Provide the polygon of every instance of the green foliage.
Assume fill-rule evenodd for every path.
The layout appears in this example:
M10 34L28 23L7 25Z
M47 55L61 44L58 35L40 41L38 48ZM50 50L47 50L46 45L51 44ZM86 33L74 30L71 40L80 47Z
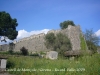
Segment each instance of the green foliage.
M83 36L81 34L80 36L81 46L81 50L87 50L87 46Z
M10 69L12 69L16 68L16 70L19 69L21 70L19 71L11 71L12 74L17 75L100 75L100 54L94 54L91 56L86 56L80 57L76 60L61 59L55 60L51 61L53 60L44 59L34 58L34 59L30 57L22 57L24 56L18 57L13 57L15 56L10 57L11 61L11 62L15 63L15 66ZM66 69L63 71L64 70L60 71L58 70L57 72L55 69ZM31 69L28 71L21 71L23 69ZM51 69L51 71L44 71L47 69ZM33 70L36 69L36 71Z
M90 30L86 30L85 35L86 42L89 50L90 50L94 53L97 52L97 47L99 43L100 39L100 38L96 36L92 29Z
M8 59L7 62L6 68L14 68L15 64L14 62Z
M9 54L13 54L14 53L13 50L9 50L8 52Z
M69 40L67 36L66 36L61 33L57 33L59 34L54 35L54 33L50 33L45 36L45 40L46 42L45 43L46 47L55 51L58 51L59 53L59 54L63 55L64 52L72 49L71 46L70 40Z
M14 18L13 20L10 15L10 14L5 12L6 11L2 11L1 13L0 11L0 37L3 36L4 38L5 39L0 41L5 41L6 42L5 38L6 39L7 36L9 38L7 39L13 40L17 37L18 33L18 31L16 31L16 27L18 26L17 19Z
M65 21L61 23L60 24L61 29L64 29L68 27L68 25L70 25L75 26L74 22L69 20Z
M54 33L48 33L50 34L46 34L45 39L46 42L45 43L46 47L49 48L53 48L55 41L56 37L55 37Z
M42 51L40 51L41 56L42 55L46 55L46 53Z
M97 51L97 46L93 43L89 41L86 41L89 51L90 50L94 53L98 52Z
M0 55L8 55L10 53L7 51L0 51Z
M72 49L70 41L67 36L63 35L62 33L58 33L56 36L55 45L54 46L54 50L59 52L59 54L63 55L65 51L68 51Z
M23 46L20 50L22 55L26 56L27 54L28 56L28 49L27 49L24 47Z
M37 53L32 53L34 54L30 54L30 56L33 56L38 57L40 55Z
M17 51L12 53L15 55L21 55L21 52Z
M96 37L96 35L93 31L93 29L89 29L91 30L86 30L85 35L84 33L86 41L90 41L92 43L96 46L98 46L100 39L97 35Z
M15 53L13 50L8 50L10 51L0 51L0 55L21 55L21 52L17 51L19 52L16 51Z

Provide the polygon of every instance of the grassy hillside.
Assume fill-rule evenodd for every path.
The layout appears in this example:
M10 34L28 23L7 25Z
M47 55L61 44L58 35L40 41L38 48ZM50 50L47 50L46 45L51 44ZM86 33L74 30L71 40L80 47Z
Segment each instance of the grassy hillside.
M17 57L15 56L9 57L8 61L12 62L10 63L15 63L13 64L9 64L13 66L12 67L6 70L13 74L20 75L100 75L100 56L99 54L95 54L92 56L84 56L77 59L79 60L74 60L62 59L52 60L41 58L42 59L38 58L37 58L26 56L21 56Z

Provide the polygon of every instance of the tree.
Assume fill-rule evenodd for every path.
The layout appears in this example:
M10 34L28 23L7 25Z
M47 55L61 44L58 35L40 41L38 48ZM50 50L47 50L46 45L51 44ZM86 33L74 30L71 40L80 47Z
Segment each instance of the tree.
M86 41L88 48L88 49L92 51L92 53L96 53L97 51L97 46L93 43L89 41Z
M93 31L93 29L89 29L91 30L86 30L85 35L85 37L86 41L90 41L91 42L95 45L98 46L100 39L100 38L96 36L96 35Z
M17 39L16 38L18 34L18 31L16 31L16 27L18 26L17 19L14 18L13 20L10 15L11 14L4 12L6 11L2 11L1 13L0 11L0 40L1 42L4 41L6 42L6 38L10 39L11 40ZM1 40L1 38L2 37L5 39Z
M71 43L67 36L61 33L58 33L56 36L56 38L54 46L54 50L59 52L60 55L64 55L64 52L72 50Z
M55 51L59 51L57 52L61 55L63 55L65 51L67 51L71 50L72 46L71 48L71 44L70 41L67 36L62 34L63 33L59 33L55 35L53 34L55 33L48 33L47 35L46 33L45 39L45 43L46 47Z
M28 49L27 49L24 47L23 46L20 50L22 55L26 56L27 54L28 56Z
M46 42L45 43L46 46L49 50L51 48L52 49L54 45L56 37L55 37L54 33L48 33L50 34L46 34L45 39Z
M96 35L91 28L90 30L86 30L85 35L84 33L86 41L89 51L90 49L94 54L97 50L97 47L99 43L100 38L96 36Z
M75 26L74 22L69 20L65 21L61 23L60 24L61 29L64 29L68 27L68 25L70 25Z

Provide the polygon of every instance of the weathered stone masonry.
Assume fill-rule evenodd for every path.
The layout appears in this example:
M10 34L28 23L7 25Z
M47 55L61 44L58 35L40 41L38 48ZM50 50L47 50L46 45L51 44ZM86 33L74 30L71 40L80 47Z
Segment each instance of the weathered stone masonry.
M23 46L29 50L30 52L39 51L48 51L50 50L46 48L44 44L45 41L44 38L46 34L42 33L41 34L35 35L29 36L31 37L24 38L15 43L15 47L14 51L20 51L20 48L24 47ZM58 33L62 33L67 36L68 36L69 40L70 39L72 46L72 50L80 50L81 49L80 44L81 43L80 38L80 34L82 34L80 27L81 26L73 26L69 25L68 28L61 30L52 30L48 31L48 33L47 34L52 32L56 35ZM8 46L7 49L9 49Z

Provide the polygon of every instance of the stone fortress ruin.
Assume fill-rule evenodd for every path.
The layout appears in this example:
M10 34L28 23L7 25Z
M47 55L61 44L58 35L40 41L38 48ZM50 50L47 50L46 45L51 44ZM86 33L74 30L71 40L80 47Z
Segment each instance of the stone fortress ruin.
M20 51L20 50L23 46L27 49L28 49L29 52L33 52L38 51L36 52L41 51L48 51L50 50L46 48L45 43L44 45L45 39L44 38L46 34L44 33L40 33L42 34L32 35L32 36L21 39L20 40L16 42L14 40L15 46L14 51ZM80 46L81 42L80 39L80 35L82 35L82 32L80 26L73 26L69 25L68 28L61 30L63 29L56 30L52 30L48 31L48 33L47 34L52 32L53 33L56 35L57 33L61 33L67 36L68 36L68 37L70 40L72 45L72 49L73 51L78 50L82 49L81 48L81 44ZM7 51L9 49L7 46Z

